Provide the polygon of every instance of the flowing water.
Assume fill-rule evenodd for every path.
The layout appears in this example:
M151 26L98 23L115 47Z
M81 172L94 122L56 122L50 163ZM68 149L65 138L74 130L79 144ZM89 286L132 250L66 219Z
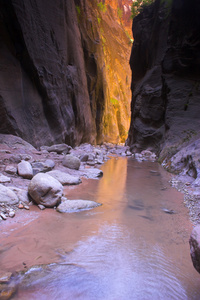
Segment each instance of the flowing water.
M187 209L183 206L183 196L169 185L168 181L170 177L157 163L145 162L141 163L125 158L112 158L102 168L104 172L103 178L99 180L86 180L77 187L65 187L66 196L70 199L86 199L98 201L104 205L93 210L68 214L60 214L50 209L40 212L36 209L32 209L28 218L22 215L5 230L0 245L0 256L1 266L6 270L19 270L23 265L25 269L33 265L39 265L30 269L25 275L21 276L18 292L13 299L28 300L53 300L57 299L66 300L80 299L85 300L94 300L165 299L200 299L200 276L194 269L190 258L188 241L192 226L188 219ZM173 214L165 213L166 209L173 210ZM43 263L52 263L45 266L39 266Z

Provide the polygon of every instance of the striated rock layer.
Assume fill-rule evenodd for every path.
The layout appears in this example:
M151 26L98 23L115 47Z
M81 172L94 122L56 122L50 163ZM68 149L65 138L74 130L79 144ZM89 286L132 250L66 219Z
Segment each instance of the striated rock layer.
M22 0L10 0L6 1L0 0L0 133L13 134L21 137L37 147L46 144L65 143L72 145L88 142L93 143L107 139L112 131L111 141L119 141L125 139L128 128L127 116L129 111L128 102L124 96L129 88L130 79L127 62L123 68L124 61L120 62L121 56L128 58L130 46L129 40L122 27L112 15L112 6L105 12L101 11L97 1L66 1L62 0L56 1ZM104 45L107 41L109 30L112 41L116 35L115 51ZM111 80L117 82L111 89L116 91L116 98L112 96L109 86ZM116 99L112 104L110 113L108 103L111 98ZM107 124L101 125L106 118L111 119L108 123L108 128L104 130ZM104 71L112 66L116 67L110 71L110 76ZM115 129L109 124L117 120ZM113 62L109 65L107 61L112 58ZM109 53L104 57L105 50ZM117 49L121 41L122 45ZM116 72L118 64L120 68Z
M198 0L192 0L166 1L156 0L155 3L145 9L133 20L133 30L134 42L130 62L132 70L132 102L131 109L132 113L130 130L127 143L131 146L132 151L141 151L141 149L148 148L160 154L160 161L169 161L172 156L180 150L192 143L199 137L200 121L200 101L200 80L200 4ZM189 167L188 158L184 156L183 161L183 165Z

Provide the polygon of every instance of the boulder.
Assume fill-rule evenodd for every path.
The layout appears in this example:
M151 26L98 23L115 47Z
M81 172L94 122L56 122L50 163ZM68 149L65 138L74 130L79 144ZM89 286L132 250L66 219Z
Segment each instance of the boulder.
M9 188L4 186L5 185L0 184L0 203L4 203L14 205L12 204L16 204L20 201L19 200L16 194Z
M81 183L81 179L77 176L73 176L67 173L56 170L54 170L47 173L47 174L53 177L59 181L62 185L76 185L80 183Z
M60 205L58 206L56 210L61 213L72 212L76 212L78 211L91 209L97 207L101 205L101 204L94 201L78 199L79 200L67 200L67 199L63 197L64 199Z
M49 147L45 147L45 151L46 150L49 152L56 152L58 154L65 153L63 154L68 154L70 152L71 148L72 147L66 144L55 144L57 145L53 145Z
M195 269L200 273L200 224L193 229L193 230L191 234L189 242L190 244L190 253L193 264Z
M29 185L28 189L28 193L37 204L41 204L45 206L46 207L52 207L56 206L60 203L63 191L63 187L59 181L51 176L45 173L39 173L33 177Z
M68 168L78 170L80 167L80 162L79 158L76 157L72 155L66 155L63 160L62 162L63 166L67 167Z
M34 162L31 164L33 169L33 173L34 175L40 172L46 172L50 171L54 168L55 164L53 160L49 159L44 162L38 161Z
M33 176L33 170L31 165L28 161L24 161L24 160L20 162L17 167L18 173L21 177L28 179L31 179Z

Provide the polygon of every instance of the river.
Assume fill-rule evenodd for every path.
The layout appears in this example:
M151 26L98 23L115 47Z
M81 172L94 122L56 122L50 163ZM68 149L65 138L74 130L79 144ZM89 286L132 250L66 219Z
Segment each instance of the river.
M130 158L112 158L101 167L105 175L99 180L85 180L78 186L65 187L66 196L70 199L85 199L98 201L104 205L91 210L67 214L60 214L51 209L40 211L34 206L29 213L21 212L9 225L2 225L3 232L0 244L0 254L1 268L6 271L24 270L28 269L33 265L37 265L21 276L18 291L13 299L28 300L73 300L77 299L86 300L107 300L152 299L156 300L175 299L200 299L200 276L193 267L190 256L189 243L188 243L192 225L189 220L187 209L183 206L183 195L170 186L169 181L171 175L164 171L158 163L146 162L138 162ZM49 263L44 268L39 265ZM170 214L167 210L175 212Z

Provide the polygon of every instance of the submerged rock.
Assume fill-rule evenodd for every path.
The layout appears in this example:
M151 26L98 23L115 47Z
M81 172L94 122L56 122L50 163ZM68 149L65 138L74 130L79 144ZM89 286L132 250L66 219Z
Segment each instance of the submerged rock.
M193 230L191 234L189 242L190 244L190 252L192 261L195 269L200 273L200 224L193 229Z
M69 200L65 199L57 208L56 210L61 213L74 212L78 211L91 209L97 207L101 205L101 204L94 201L88 200L80 200L82 199L74 200Z
M39 173L33 177L28 187L28 190L29 194L36 203L44 205L46 207L52 207L56 206L60 203L63 191L63 187L59 181L51 176L45 173Z

